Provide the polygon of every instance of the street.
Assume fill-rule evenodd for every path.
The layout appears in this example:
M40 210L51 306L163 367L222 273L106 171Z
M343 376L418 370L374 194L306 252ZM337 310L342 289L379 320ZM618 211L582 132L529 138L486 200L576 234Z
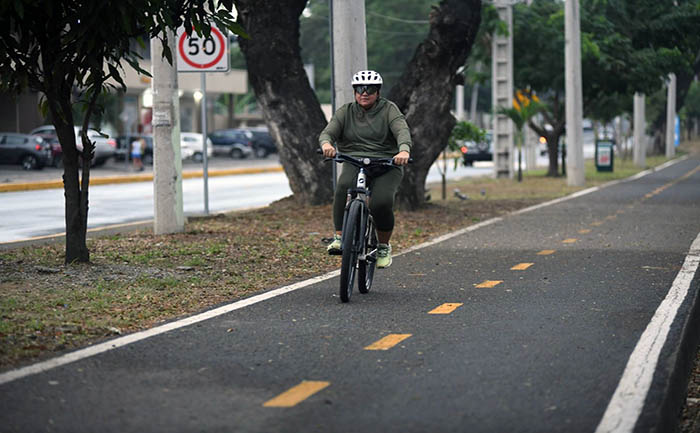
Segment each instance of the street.
M688 158L639 178L597 188L473 226L395 257L393 267L379 272L369 295L355 294L349 305L337 302L337 273L273 290L184 319L0 375L0 425L7 431L187 432L191 431L284 432L312 431L333 432L498 432L622 432L662 430L677 413L669 403L679 397L679 370L697 346L689 336L697 331L700 248L700 158Z
M24 239L61 233L65 231L63 189L46 189L44 190L0 193L0 244ZM153 219L153 182L139 182L108 185L92 185L89 190L88 229L116 224ZM291 194L287 179L283 172L209 177L209 212L220 212L266 205ZM183 179L183 207L186 215L199 215L204 213L204 183L202 178ZM238 167L263 167L278 166L278 162L272 157L263 160L235 160L214 158L211 169ZM481 163L476 167L459 166L455 171L449 162L447 173L448 179L488 175L491 171L489 163ZM99 168L92 171L91 177L95 178L104 172L112 176L129 174L120 163L113 163L103 169ZM13 172L6 170L0 173L0 179L4 177L27 179L26 171ZM437 166L433 166L426 182L439 182L441 178ZM48 170L40 175L42 179L55 179L61 175L57 169ZM186 168L191 170L198 166L190 164Z

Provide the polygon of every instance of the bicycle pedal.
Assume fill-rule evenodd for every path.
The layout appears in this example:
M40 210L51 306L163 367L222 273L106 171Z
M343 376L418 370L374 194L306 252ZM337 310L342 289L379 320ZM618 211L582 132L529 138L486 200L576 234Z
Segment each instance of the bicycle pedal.
M328 254L331 255L342 255L342 250L338 249L339 250L332 250L328 251Z

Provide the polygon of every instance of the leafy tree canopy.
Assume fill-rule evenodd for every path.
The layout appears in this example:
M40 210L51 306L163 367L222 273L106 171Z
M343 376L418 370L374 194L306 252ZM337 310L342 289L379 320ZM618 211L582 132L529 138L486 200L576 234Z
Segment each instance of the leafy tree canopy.
M64 186L66 201L66 262L88 262L89 258L86 242L90 162L94 148L86 133L92 113L100 110L98 97L111 85L108 80L112 79L125 89L122 77L124 62L144 74L150 74L140 68L138 44L144 46L147 39L158 38L164 43L164 56L172 62L172 54L166 43L168 30L173 31L183 24L190 33L193 29L208 36L212 22L238 33L244 33L232 18L233 0L183 0L176 2L165 0L90 1L74 0L49 1L16 0L0 2L0 90L19 93L28 88L44 94L43 110L50 112L63 152L64 172ZM82 104L85 111L82 130L82 151L78 151L74 129L73 107L76 101L74 89L78 91L77 103Z

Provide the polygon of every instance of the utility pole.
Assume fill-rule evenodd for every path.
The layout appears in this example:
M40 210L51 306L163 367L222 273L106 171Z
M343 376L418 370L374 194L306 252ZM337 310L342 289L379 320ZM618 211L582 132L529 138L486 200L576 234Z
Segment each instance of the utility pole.
M506 22L508 27L508 35L504 36L497 34L493 34L492 51L492 103L495 112L496 107L511 108L514 93L513 74L513 41L512 0L494 0L494 6L497 10L500 19ZM494 176L498 178L505 177L513 178L514 174L514 164L512 156L514 152L514 127L511 119L502 114L495 114L492 122L493 126L493 144Z
M579 0L566 0L565 5L565 70L566 92L566 119L567 185L572 186L583 186L585 182L585 177L583 153L582 114L583 116L582 97L581 56L580 29Z
M352 76L359 70L367 69L365 10L364 0L330 0L331 4L332 45L334 110L346 103L354 101L353 91L351 85Z
M673 158L675 155L675 130L676 108L676 90L677 82L675 73L670 73L667 85L667 105L666 128L666 143L665 154L667 158Z
M365 11L364 0L329 0L330 19L331 55L331 95L333 112L346 103L354 101L353 90L351 86L352 77L358 70L367 70ZM337 163L333 163L333 189L335 189L338 176Z
M645 95L641 93L635 93L634 98L634 147L633 154L634 164L639 167L645 168L646 164L646 136L645 131L646 127L645 112Z
M536 169L537 157L537 149L539 141L539 137L532 128L530 128L526 123L524 134L525 155L526 167L528 171ZM532 0L525 0L528 7L532 5Z
M151 42L152 69L153 77L152 85L153 97L154 181L154 234L164 234L184 231L184 221L182 187L182 165L180 151L180 134L178 85L176 65L168 63L167 59L162 56L163 50L160 41L154 38ZM175 32L168 32L168 46L175 47Z

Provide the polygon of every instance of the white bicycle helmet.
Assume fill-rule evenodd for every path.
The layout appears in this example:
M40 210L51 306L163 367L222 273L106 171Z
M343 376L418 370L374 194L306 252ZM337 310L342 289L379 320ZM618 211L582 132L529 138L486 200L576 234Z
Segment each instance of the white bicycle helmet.
M380 86L384 83L381 76L378 72L371 70L361 70L354 74L352 81L352 86L361 85L376 85Z

